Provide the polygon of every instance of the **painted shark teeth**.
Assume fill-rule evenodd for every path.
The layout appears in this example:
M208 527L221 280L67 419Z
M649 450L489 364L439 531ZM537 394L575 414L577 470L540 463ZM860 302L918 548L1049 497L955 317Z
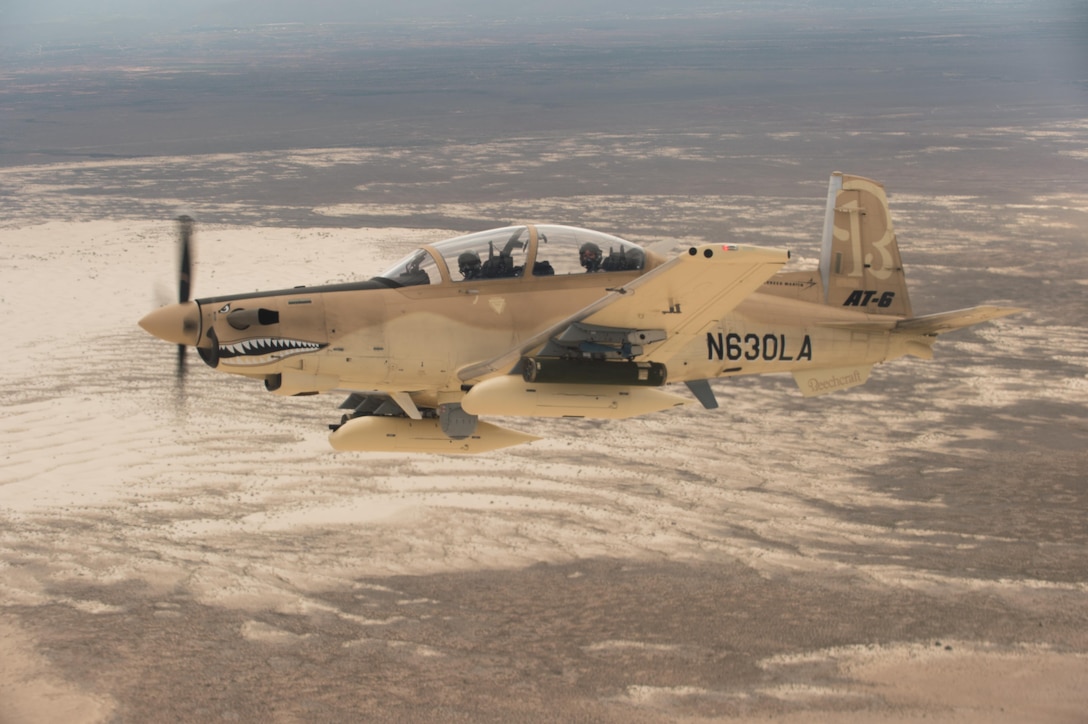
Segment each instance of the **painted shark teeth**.
M219 345L219 356L223 362L233 365L256 365L291 356L318 351L327 345L307 341L283 338L269 337L260 337Z

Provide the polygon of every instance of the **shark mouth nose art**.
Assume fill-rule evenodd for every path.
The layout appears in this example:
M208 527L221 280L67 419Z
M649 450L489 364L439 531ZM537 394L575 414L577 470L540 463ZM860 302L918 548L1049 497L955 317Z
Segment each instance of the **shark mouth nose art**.
M325 344L285 338L260 337L227 344L220 344L218 349L221 362L232 365L243 366L264 364L289 357L318 351L328 345Z

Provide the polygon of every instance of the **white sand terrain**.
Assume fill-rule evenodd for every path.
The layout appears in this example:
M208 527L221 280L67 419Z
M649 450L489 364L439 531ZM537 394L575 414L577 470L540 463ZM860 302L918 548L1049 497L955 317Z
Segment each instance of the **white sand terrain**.
M941 341L934 362L906 360L878 368L867 386L825 398L803 399L788 376L717 383L722 409L710 413L695 406L623 422L505 420L543 440L476 458L333 453L324 440L340 397L280 399L251 383L213 373L192 354L184 390L173 379L175 349L138 329L136 320L173 295L173 229L169 223L127 219L27 221L25 215L0 228L0 291L5 345L0 380L0 722L416 720L914 722L1079 722L1088 710L1088 541L1085 533L1088 347L1083 321L1029 311ZM199 227L196 296L369 277L419 243L454 235L436 230ZM1000 254L962 271L963 250L947 230L928 242L922 233L937 200L904 197L895 208L905 257L919 259L916 304L924 312L988 302L1035 307L1044 276L1065 274L1041 237L1025 267ZM969 254L1006 248L1009 237L977 234Z

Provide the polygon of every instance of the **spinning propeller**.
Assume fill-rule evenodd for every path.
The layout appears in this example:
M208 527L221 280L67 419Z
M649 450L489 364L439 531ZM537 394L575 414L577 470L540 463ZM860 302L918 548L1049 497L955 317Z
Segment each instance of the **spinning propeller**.
M182 215L177 218L178 226L180 265L178 279L178 304L190 302L192 274L192 241L194 220L189 215ZM187 368L185 362L186 344L178 344L177 351L177 366L176 373L180 382L184 380ZM183 324L190 321L186 319Z
M199 306L191 300L194 220L186 214L178 217L179 268L178 273L178 303L164 306L150 313L140 320L139 325L153 335L178 346L176 375L179 381L184 381L186 369L185 360L186 346L196 346L203 360L214 368L218 362L218 344L213 330L209 330L205 340L201 340L201 322Z

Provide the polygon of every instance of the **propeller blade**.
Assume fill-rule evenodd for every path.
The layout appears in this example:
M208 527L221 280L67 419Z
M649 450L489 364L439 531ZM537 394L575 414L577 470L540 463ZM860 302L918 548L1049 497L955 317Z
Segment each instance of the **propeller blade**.
M179 345L177 347L177 363L176 374L179 381L180 382L184 381L187 369L186 362L186 345Z
M192 285L192 242L194 221L189 215L182 215L177 218L178 226L179 248L178 293L178 303L184 303L190 301ZM176 376L178 382L180 395L184 395L184 384L187 370L186 361L186 345L178 344Z
M182 215L177 218L178 224L180 258L179 277L179 302L185 302L190 301L192 273L192 241L194 220L188 215Z

